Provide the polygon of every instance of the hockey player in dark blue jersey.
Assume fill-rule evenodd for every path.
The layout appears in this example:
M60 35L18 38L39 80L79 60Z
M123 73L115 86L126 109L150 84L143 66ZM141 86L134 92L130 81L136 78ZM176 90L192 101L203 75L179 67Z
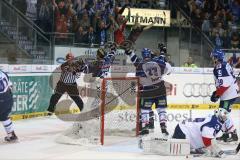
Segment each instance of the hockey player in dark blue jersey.
M13 103L13 98L11 88L12 83L10 81L8 75L4 72L0 71L0 121L2 122L7 134L6 138L5 136L5 141L9 142L13 142L17 140L18 139L14 131L12 122L10 118L9 119L9 115L12 109Z
M227 110L230 114L232 105L235 101L238 96L238 90L239 90L236 79L233 73L233 69L230 64L225 61L224 60L224 52L218 49L215 49L211 54L214 64L214 68L213 72L215 81L216 91L214 91L211 97L211 102L217 102L219 98L220 100L219 108L223 108ZM226 121L225 125L227 129L219 140L222 140L226 142L229 141L238 141L238 137L233 122L231 118L230 118Z
M136 76L141 78L140 79L140 90L141 88L140 95L140 107L141 111L140 120L140 135L148 134L149 132L149 126L151 123L151 119L149 114L152 110L152 105L155 103L159 118L161 130L163 135L168 135L166 124L167 121L166 116L167 99L166 98L166 90L162 76L171 72L171 65L166 62L159 59L152 59L152 57L151 50L147 48L143 48L142 53L142 59L137 56L133 51L134 50L125 50L125 54L129 56L132 62L136 68Z
M97 51L96 58L97 59L92 62L87 64L86 65L85 73L92 73L93 75L91 76L96 77L104 78L109 76L109 71L110 67L113 62L115 58L116 50L116 44L114 43L109 46L110 50L109 52L106 52L106 50L102 48L99 48Z

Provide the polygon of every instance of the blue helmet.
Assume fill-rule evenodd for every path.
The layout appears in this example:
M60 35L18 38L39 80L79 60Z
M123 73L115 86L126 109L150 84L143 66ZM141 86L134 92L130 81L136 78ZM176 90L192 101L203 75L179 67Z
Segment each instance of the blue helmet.
M151 55L151 50L147 48L143 48L142 51L142 57L143 59L147 58L151 58L152 54Z
M225 54L222 50L218 49L214 49L211 53L211 57L213 57L220 61L223 61L224 59Z

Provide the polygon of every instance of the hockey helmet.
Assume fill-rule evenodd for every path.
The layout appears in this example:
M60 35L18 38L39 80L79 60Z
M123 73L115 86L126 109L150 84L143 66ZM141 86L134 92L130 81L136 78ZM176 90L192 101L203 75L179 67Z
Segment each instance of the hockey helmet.
M229 113L226 109L222 108L218 108L220 109L215 110L215 115L218 117L221 122L225 122L229 117Z
M105 50L103 48L99 48L97 51L97 57L100 57L98 58L103 59L105 56Z
M167 53L167 49L165 45L163 43L159 43L158 46L159 51L160 49L160 54L166 54Z
M224 59L225 54L222 50L218 49L214 49L211 53L211 57L212 57L217 60L219 61L223 61Z
M143 48L142 51L142 58L144 59L148 58L151 59L152 53L151 55L151 50L147 48Z

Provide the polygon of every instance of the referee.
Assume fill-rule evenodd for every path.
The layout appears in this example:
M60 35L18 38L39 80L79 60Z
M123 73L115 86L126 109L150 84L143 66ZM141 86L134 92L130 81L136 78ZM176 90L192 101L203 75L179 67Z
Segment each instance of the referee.
M72 53L68 53L66 56L66 62L61 65L61 74L60 79L58 82L53 95L51 97L49 106L47 110L49 111L48 115L52 115L54 113L56 104L57 104L62 95L63 95L66 91L69 95L77 105L81 112L83 108L83 102L80 96L79 97L79 92L77 86L76 80L78 76L78 72L82 72L82 70L80 69L76 71L73 69L74 65L74 57ZM81 68L83 68L83 62L81 65Z

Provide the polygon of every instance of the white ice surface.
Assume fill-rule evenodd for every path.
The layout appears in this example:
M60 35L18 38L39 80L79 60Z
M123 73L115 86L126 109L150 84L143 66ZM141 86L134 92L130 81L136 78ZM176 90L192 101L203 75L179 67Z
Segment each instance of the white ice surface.
M18 143L9 144L3 143L2 139L5 135L3 127L0 127L0 136L1 140L0 145L0 160L15 159L39 159L43 160L48 159L54 160L61 159L67 159L71 160L80 159L86 159L91 160L95 159L108 160L126 160L131 160L135 159L142 160L178 160L187 159L187 158L182 156L174 157L175 156L170 157L155 155L144 155L140 149L138 149L137 142L136 138L118 139L117 141L113 138L105 141L107 145L103 146L85 147L77 145L69 145L59 144L55 142L55 138L72 124L69 122L67 123L55 118L33 118L35 119L21 120L14 123L15 129L19 139ZM240 160L240 154L235 156L229 156L223 159L232 160ZM198 160L202 159L207 160L211 159L216 160L216 158L202 157L195 158L189 157L188 159L194 159ZM223 148L231 149L235 147L234 145L228 146L224 145Z

